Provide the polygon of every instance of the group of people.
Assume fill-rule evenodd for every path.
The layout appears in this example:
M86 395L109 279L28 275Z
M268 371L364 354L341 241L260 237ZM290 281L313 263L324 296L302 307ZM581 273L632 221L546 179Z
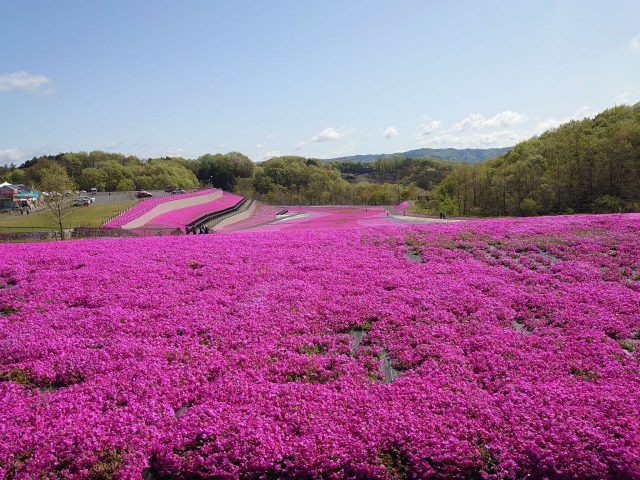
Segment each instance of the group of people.
M440 219L446 219L446 214L444 212L440 212Z
M185 231L186 234L209 234L210 232L210 228L206 225L200 225L199 227L197 226L186 226Z

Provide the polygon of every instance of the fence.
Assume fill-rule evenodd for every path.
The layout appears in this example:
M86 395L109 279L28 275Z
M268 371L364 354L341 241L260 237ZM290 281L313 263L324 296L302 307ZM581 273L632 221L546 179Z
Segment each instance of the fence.
M4 226L0 225L0 233L27 233L40 232L59 231L58 227L44 227L22 226Z
M184 233L179 229L163 228L159 227L149 228L127 229L103 227L80 227L73 229L70 238L113 238L130 237L153 236L163 236L180 234Z
M56 240L60 239L60 232L55 230L32 229L29 227L0 227L0 243L25 242L36 242L41 241Z
M127 230L115 228L95 227L84 227L67 228L63 229L64 239L110 238L134 237L149 236L162 236L182 234L183 233L180 229L160 228L144 228ZM40 227L0 227L0 243L29 242L60 240L60 231L55 229L48 229Z

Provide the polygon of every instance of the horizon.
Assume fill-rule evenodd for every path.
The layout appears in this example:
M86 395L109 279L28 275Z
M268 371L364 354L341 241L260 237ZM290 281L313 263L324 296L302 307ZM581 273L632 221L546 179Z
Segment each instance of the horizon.
M135 3L86 4L75 0L54 4L40 1L0 4L0 15L8 20L0 35L0 111L0 164L20 164L35 156L73 151L103 150L146 158L165 156L196 158L205 153L240 151L256 162L281 154L325 158L401 152L422 148L505 148L573 119L582 119L619 104L635 104L640 97L640 48L640 4L627 0L610 3L547 0L535 4L461 1L446 5L409 1L391 4L383 1L342 3L334 0L308 6L285 0L275 5L246 1L215 4L140 1Z

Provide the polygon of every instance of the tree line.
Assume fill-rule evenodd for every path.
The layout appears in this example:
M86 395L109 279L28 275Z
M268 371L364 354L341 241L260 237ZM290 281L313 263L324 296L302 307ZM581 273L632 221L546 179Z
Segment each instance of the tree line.
M332 204L383 205L394 204L407 199L416 197L425 191L414 183L376 177L369 177L361 182L351 182L347 180L348 174L355 173L350 161L341 162L337 161L328 162L320 160L294 156L287 156L273 158L257 165L253 181L246 185L244 193L269 203L280 204L309 204L313 205ZM368 175L375 175L379 173L374 165L362 170Z
M206 184L229 190L234 189L237 178L253 176L254 163L247 157L234 151L226 154L204 155L194 161L178 157L166 157L143 160L138 157L99 151L44 155L34 158L17 167L13 165L0 168L0 180L16 184L32 185L43 189L48 174L58 166L64 169L75 188L86 190L96 188L100 191L124 191L175 188L192 188Z
M242 153L207 154L193 160L176 157L167 157L143 160L136 157L98 151L71 153L34 158L19 166L0 167L0 180L41 186L53 164L64 168L72 183L81 189L120 190L182 188L210 185L276 204L349 204L386 205L414 199L419 209L429 213L445 212L451 215L491 216L552 214L590 212L640 211L640 104L611 108L592 118L570 122L516 145L512 150L480 163L471 164L436 159L395 156L379 158L372 162L359 162L352 159L326 161L296 156L281 156L256 164Z

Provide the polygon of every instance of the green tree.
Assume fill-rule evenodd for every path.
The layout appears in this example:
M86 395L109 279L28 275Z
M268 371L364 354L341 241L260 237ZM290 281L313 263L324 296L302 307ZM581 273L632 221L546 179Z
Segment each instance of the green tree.
M520 215L525 216L534 216L538 214L540 207L535 200L530 199L525 197L520 203L519 207L519 211Z
M604 195L597 198L592 207L594 213L619 213L623 211L623 203L620 198L614 196L608 195Z
M72 203L73 199L72 191L76 188L75 184L69 177L64 167L56 163L52 163L40 171L41 179L40 186L42 190L48 193L44 201L44 210L57 224L59 228L60 238L64 240L64 219L71 214L73 207Z
M231 152L226 154L204 155L198 158L199 166L197 173L197 178L205 183L209 183L216 187L226 190L233 190L236 184L238 178L248 178L252 176L254 172L254 164L249 158L242 154L237 152Z

